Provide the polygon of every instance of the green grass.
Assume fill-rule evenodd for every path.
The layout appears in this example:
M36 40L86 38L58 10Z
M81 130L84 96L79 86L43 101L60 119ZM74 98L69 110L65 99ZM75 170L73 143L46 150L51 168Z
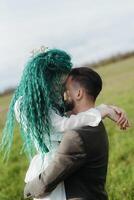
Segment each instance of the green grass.
M110 147L110 153L108 174L107 181L107 188L109 195L109 200L134 200L134 143L134 126L133 128L134 111L134 58L130 58L123 61L120 61L116 63L103 66L96 70L101 74L104 83L102 92L100 96L97 101L97 104L101 103L114 104L119 106L125 109L128 115L132 125L132 127L126 131L122 131L117 127L115 123L109 120L105 120L105 124L109 135ZM11 156L7 164L2 163L2 156L0 156L0 200L23 200L24 175L28 166L28 162L26 156L19 153L21 146L21 142L17 128L16 129L15 134L15 138ZM0 97L0 107L6 108L8 105L11 97L9 95L5 97ZM5 112L0 113L0 130L2 130L4 124L5 118Z

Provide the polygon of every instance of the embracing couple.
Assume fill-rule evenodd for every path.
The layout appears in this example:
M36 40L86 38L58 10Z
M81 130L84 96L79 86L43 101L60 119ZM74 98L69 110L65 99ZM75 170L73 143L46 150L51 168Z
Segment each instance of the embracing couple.
M34 145L37 153L32 159L25 178L26 185L24 191L24 198L30 198L48 200L107 200L108 196L105 189L108 161L108 150L109 152L108 137L102 119L107 117L114 121L119 125L121 129L126 129L129 125L126 115L120 108L103 104L99 106L95 106L96 99L102 89L102 80L98 73L88 67L72 68L71 58L66 52L56 49L52 49L37 55L28 62L24 70L21 81L13 97L10 107L8 121L6 128L11 128L11 122L14 116L20 124L21 132L24 139L25 148L30 156ZM5 131L3 138L3 147L10 143L9 135Z

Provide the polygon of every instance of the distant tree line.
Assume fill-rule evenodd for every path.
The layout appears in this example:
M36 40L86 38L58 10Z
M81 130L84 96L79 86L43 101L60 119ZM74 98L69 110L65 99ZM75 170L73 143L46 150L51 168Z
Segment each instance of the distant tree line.
M12 94L15 90L17 88L9 88L0 93L0 96L8 95Z
M125 60L126 59L134 56L134 51L130 51L132 52L123 53L125 54L121 53L117 54L118 55L111 56L107 58L94 62L90 63L86 63L83 65L81 66L84 66L92 68L98 68L98 67L107 65L118 61Z

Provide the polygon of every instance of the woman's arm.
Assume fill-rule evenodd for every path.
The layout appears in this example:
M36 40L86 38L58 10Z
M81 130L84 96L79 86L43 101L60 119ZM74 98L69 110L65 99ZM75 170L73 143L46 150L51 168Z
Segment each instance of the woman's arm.
M117 124L120 128L121 129L126 130L126 128L130 127L130 123L127 116L125 111L123 109L116 106L110 105L100 104L102 105L100 105L97 107L96 107L100 112L103 119L106 117L107 117L117 123Z
M93 127L98 125L100 123L101 119L100 111L99 111L95 109L91 109L85 112L78 113L77 115L72 115L74 114L70 115L70 117L69 118L64 116L65 117L62 117L57 114L53 111L51 111L51 118L53 127L56 128L57 131L62 132L66 131L67 130L73 129L84 126L89 125L89 126L93 126Z
M104 104L101 104L95 108L100 111L102 119L105 119L103 118L107 117L116 122L118 121L119 117L119 116L111 106Z
M53 111L51 113L52 124L59 132L63 132L70 129L74 129L80 127L88 125L91 126L97 126L100 122L102 117L103 120L106 116L107 117L118 124L119 125L121 129L127 129L125 128L129 127L127 121L128 123L128 120L125 114L122 113L125 113L120 108L103 104L102 104L96 107L96 113L90 109L90 111L83 112L79 113L76 115L70 115L70 117L62 117L57 114Z
M116 122L117 122L121 129L126 129L124 128L129 127L127 118L123 111L119 108L114 106L110 106L103 104L100 105L96 107L96 111L91 109L85 112L77 113L79 114L75 115L71 114L69 118L64 116L65 117L62 117L54 112L55 111L51 111L51 118L53 127L57 129L57 131L62 132L67 131L65 130L73 129L87 125L92 126L96 126L100 123L101 119L107 117ZM16 119L20 124L20 104L22 97L22 95L16 102L14 108ZM25 123L23 123L25 130L27 129Z

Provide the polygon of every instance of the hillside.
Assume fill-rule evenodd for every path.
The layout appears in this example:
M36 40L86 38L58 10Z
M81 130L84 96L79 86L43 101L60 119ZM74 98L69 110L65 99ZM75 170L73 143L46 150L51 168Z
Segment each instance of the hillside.
M107 64L96 69L103 78L103 90L98 100L97 99L97 104L101 103L114 104L119 106L125 109L130 119L132 126L129 130L125 131L121 131L114 123L109 120L105 120L105 124L109 135L110 145L110 158L107 183L107 188L109 195L110 200L134 200L134 161L133 157L134 153L134 125L133 127L134 112L134 57L111 64ZM7 164L3 164L1 155L0 160L0 168L1 172L0 179L0 200L23 200L23 185L24 175L28 166L28 162L25 155L20 155L19 153L21 145L20 136L16 127L15 139L11 156ZM0 112L0 130L2 130L5 119L6 109L9 103L11 96L4 96L0 98L0 108L2 108Z

